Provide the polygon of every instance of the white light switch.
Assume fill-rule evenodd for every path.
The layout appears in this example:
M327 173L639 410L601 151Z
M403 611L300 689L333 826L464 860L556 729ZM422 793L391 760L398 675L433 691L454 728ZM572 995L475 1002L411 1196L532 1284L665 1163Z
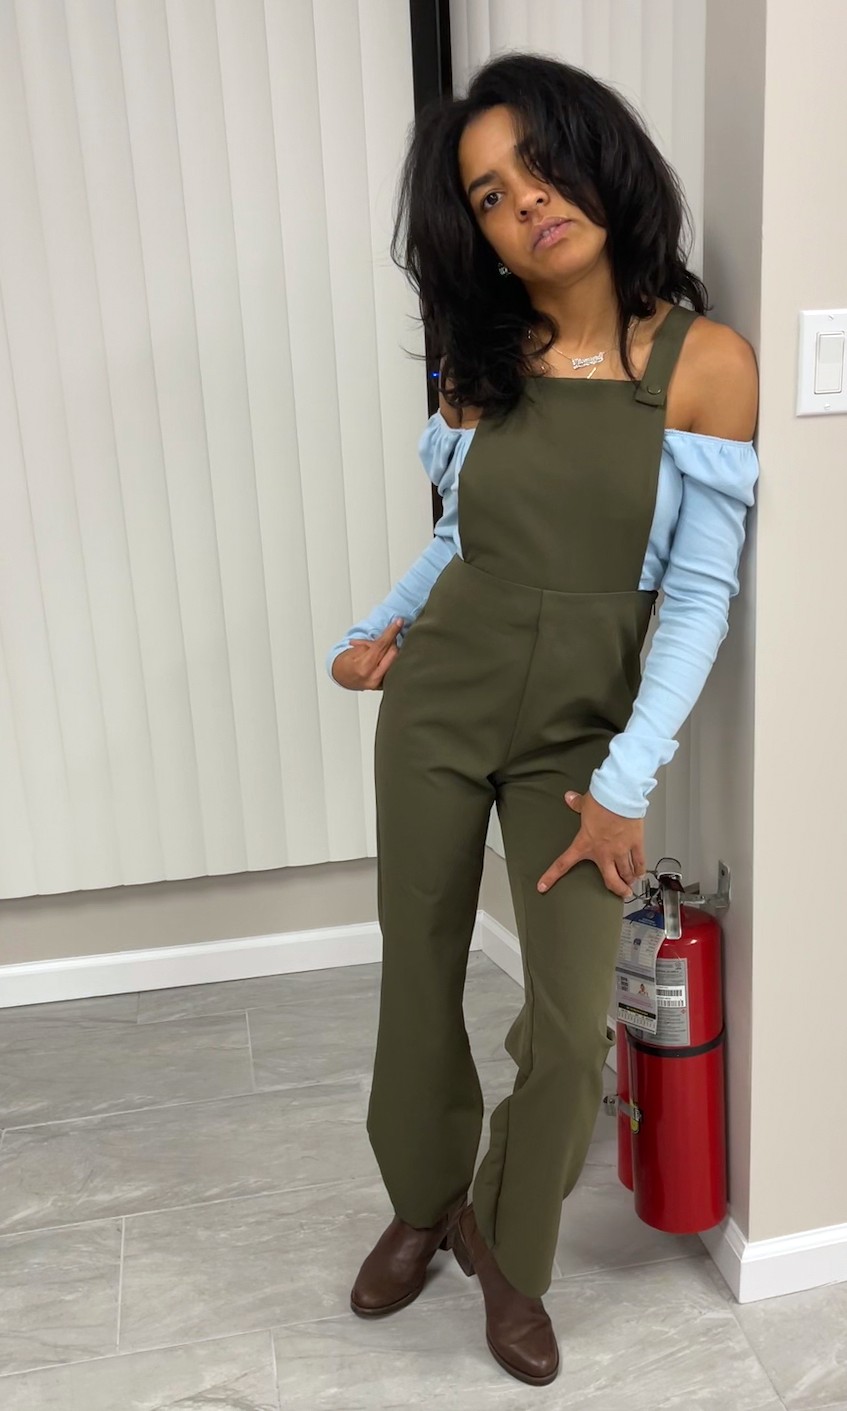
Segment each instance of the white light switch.
M817 349L815 373L815 394L836 393L842 391L845 335L841 332L835 333L819 333L817 337Z
M847 355L847 309L800 310L796 415L829 415L839 412L847 412L847 386L845 382L845 359Z

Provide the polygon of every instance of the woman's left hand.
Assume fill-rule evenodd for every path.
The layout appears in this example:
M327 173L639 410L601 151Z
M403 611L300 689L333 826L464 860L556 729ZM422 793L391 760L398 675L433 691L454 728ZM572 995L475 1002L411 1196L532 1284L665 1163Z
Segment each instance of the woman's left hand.
M593 860L601 872L607 887L625 900L630 900L631 883L645 874L644 842L644 818L627 818L608 810L589 793L582 794L569 791L563 796L567 805L582 815L581 828L570 847L553 862L537 882L538 891L546 891L578 862L586 858Z

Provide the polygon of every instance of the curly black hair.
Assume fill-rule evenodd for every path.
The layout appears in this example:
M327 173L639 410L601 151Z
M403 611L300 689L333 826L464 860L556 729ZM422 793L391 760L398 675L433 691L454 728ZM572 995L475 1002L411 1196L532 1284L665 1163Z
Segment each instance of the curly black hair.
M518 402L524 377L539 375L537 359L561 333L555 318L533 307L521 279L500 277L496 252L480 231L461 181L458 153L461 135L470 118L501 103L513 110L519 154L527 165L607 231L607 249L618 305L618 346L627 376L634 377L625 342L629 319L653 316L658 297L677 304L685 300L701 315L710 307L704 283L686 267L692 224L680 181L651 138L639 113L623 96L582 69L539 54L514 52L494 57L475 72L465 97L438 97L416 115L401 171L390 254L417 292L427 345L451 406L477 405L484 415L505 413ZM527 350L525 335L530 326L551 336L535 354Z

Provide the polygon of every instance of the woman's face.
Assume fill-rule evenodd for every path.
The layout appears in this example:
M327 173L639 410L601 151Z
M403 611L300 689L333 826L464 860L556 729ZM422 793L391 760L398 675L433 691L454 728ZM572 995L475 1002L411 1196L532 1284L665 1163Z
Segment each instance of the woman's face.
M528 287L568 282L568 276L582 275L601 257L606 245L607 231L591 221L583 211L560 194L557 189L527 168L515 149L517 135L511 110L503 104L485 110L466 124L459 143L459 167L463 187L480 231L512 274L520 278ZM555 217L568 222L554 232L552 239L538 239L540 225Z

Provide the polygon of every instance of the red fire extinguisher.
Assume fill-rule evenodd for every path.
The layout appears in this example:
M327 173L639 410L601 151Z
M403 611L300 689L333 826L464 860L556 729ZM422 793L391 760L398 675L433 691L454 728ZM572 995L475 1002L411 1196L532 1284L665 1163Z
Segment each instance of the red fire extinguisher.
M679 861L663 857L655 870L657 888L649 890L647 909L660 914L665 933L656 960L658 1022L656 1034L617 1020L617 1094L605 1100L606 1109L618 1113L618 1177L633 1192L636 1212L646 1224L669 1233L694 1234L711 1228L724 1218L727 1208L721 928L715 915L728 905L728 870L721 864L718 894L708 897L683 887Z

